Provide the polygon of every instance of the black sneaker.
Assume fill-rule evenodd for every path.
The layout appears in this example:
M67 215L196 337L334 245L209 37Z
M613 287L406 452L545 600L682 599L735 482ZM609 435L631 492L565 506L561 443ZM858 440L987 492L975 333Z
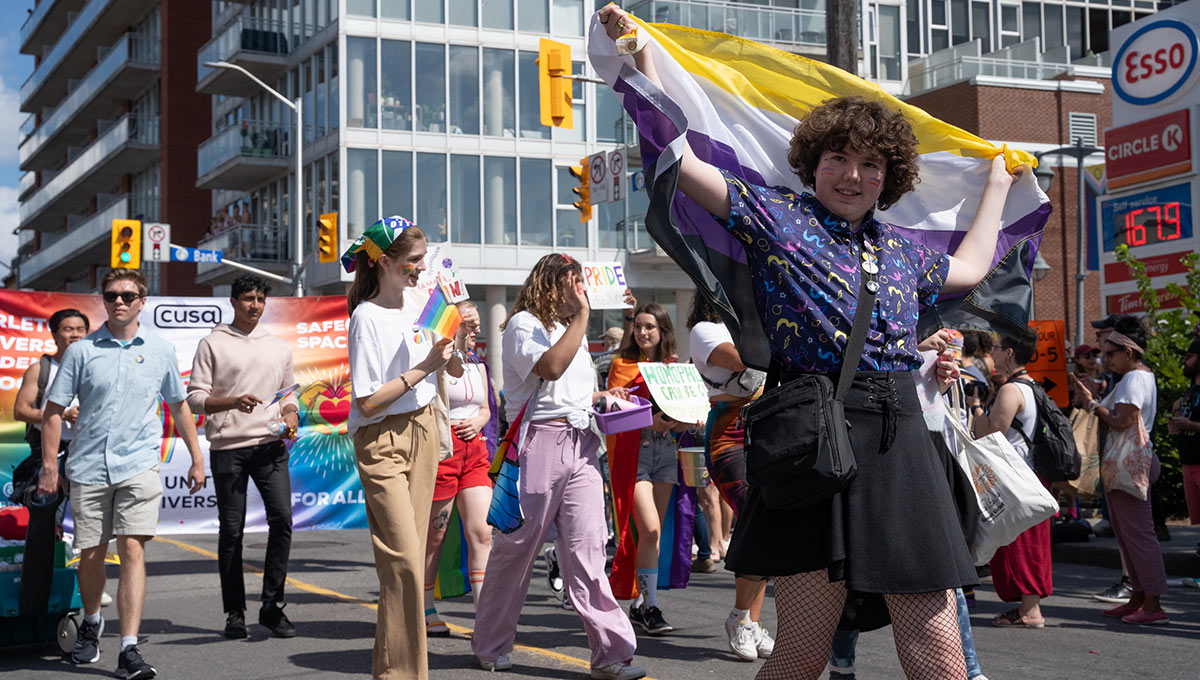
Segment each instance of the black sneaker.
M144 680L156 677L157 671L143 659L136 645L131 645L120 653L116 672L116 676L128 680Z
M224 631L224 637L231 639L239 639L248 637L248 630L245 622L244 611L227 612L227 616Z
M629 612L629 616L632 623L636 628L646 631L647 627L645 617L645 612L646 608L642 606L631 605Z
M104 628L104 621L103 616L97 624L90 623L81 617L78 626L77 637L71 657L72 661L77 664L85 664L97 662L100 657L99 638Z
M1159 525L1155 527L1156 538L1160 542L1168 542L1172 540L1171 534L1167 525Z
M1117 604L1123 604L1128 602L1132 595L1132 589L1128 580L1123 578L1103 592L1093 595L1093 599L1103 602Z
M644 614L644 626L647 633L653 636L660 636L673 631L673 627L664 620L661 610L657 607L646 607Z
M269 629L274 637L287 638L295 637L296 633L295 627L283 612L283 605L277 605L273 603L264 603L260 609L259 616L259 623Z

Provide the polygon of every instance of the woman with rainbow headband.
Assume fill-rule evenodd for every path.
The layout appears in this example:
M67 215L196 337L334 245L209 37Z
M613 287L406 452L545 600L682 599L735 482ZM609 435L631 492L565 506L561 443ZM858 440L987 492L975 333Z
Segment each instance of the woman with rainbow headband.
M630 663L637 645L632 625L613 596L605 571L607 530L597 437L590 432L591 405L603 394L626 399L626 389L595 392L596 375L585 343L590 310L579 262L563 254L542 256L527 278L501 328L506 414L511 424L523 417L528 426L519 450L519 499L524 522L515 532L495 534L482 592L476 603L476 623L471 646L481 668L492 671L510 670L517 623L528 589L532 568L552 525L558 529L557 550L566 591L585 628L591 650L590 678L609 680L636 680L646 673Z
M860 97L841 97L814 108L795 127L786 157L795 175L789 185L811 187L812 193L783 186L759 186L719 166L711 147L692 149L691 135L680 136L676 189L742 245L754 303L780 382L813 381L812 375L839 375L860 298L875 299L864 318L866 339L860 356L847 357L854 370L843 403L858 475L833 496L793 511L769 507L760 486L751 485L740 511L725 565L736 573L774 577L779 633L772 653L757 675L760 680L815 680L822 675L848 593L861 594L873 611L885 605L892 622L898 656L907 678L937 680L967 677L956 614L954 588L977 580L945 479L945 471L926 432L911 372L922 365L916 350L918 311L934 303L941 292L965 292L975 287L991 268L1004 206L1013 180L1002 153L993 158L972 224L953 255L916 244L875 215L914 189L918 176L917 140L904 114ZM648 39L624 10L609 4L596 17L616 47L633 57L622 65L662 91L653 51L644 49ZM659 119L646 115L637 119L647 135ZM656 179L653 195L665 194Z
M427 243L424 233L409 221L395 216L374 222L342 255L343 268L356 275L347 297L350 317L348 345L353 397L349 421L366 507L380 589L372 671L374 678L428 678L428 667L423 600L426 539L438 465L440 441L432 403L438 394L437 371L444 367L450 376L463 376L461 358L467 331L478 328L478 313L465 312L456 338L442 338L434 343L415 323L425 302L416 286L425 266Z

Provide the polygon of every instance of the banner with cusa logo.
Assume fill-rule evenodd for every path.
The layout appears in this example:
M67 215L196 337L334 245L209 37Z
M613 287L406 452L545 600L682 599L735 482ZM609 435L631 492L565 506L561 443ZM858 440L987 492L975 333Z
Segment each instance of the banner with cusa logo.
M301 411L301 426L298 438L289 443L294 529L366 528L364 499L356 468L352 442L346 431L351 397L346 339L348 320L344 296L294 298L269 296L261 324L291 345ZM56 352L47 321L56 310L72 308L87 314L92 331L107 319L100 296L0 290L0 484L6 504L13 468L30 453L24 439L25 425L14 418L13 405L25 370L43 354ZM191 460L181 439L176 438L169 411L161 402L158 409L164 432L160 447L160 470L164 489L159 522L160 533L215 533L217 529L215 489L212 482L202 416L196 418L209 477L205 487L195 495L188 494L185 478ZM187 382L196 346L215 324L231 322L234 312L225 298L149 297L139 321L153 333L175 344L182 379ZM266 531L266 519L256 489L250 483L246 531ZM257 395L268 403L273 394Z

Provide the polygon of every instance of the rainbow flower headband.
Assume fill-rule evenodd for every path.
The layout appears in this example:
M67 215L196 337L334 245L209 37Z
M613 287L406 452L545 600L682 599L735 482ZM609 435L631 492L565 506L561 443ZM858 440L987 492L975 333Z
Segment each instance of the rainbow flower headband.
M374 263L394 241L404 229L415 225L405 218L398 216L392 216L378 220L360 235L341 256L341 264L347 273L352 273L355 268L355 257L361 251L366 251L370 260Z

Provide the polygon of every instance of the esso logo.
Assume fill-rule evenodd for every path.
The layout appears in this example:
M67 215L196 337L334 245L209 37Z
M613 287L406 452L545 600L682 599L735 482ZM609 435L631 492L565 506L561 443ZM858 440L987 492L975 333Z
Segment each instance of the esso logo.
M1194 72L1197 59L1197 36L1190 26L1178 20L1163 20L1148 24L1131 35L1118 52L1113 65L1113 85L1119 97L1133 105L1147 105L1159 102L1171 96L1187 82Z

